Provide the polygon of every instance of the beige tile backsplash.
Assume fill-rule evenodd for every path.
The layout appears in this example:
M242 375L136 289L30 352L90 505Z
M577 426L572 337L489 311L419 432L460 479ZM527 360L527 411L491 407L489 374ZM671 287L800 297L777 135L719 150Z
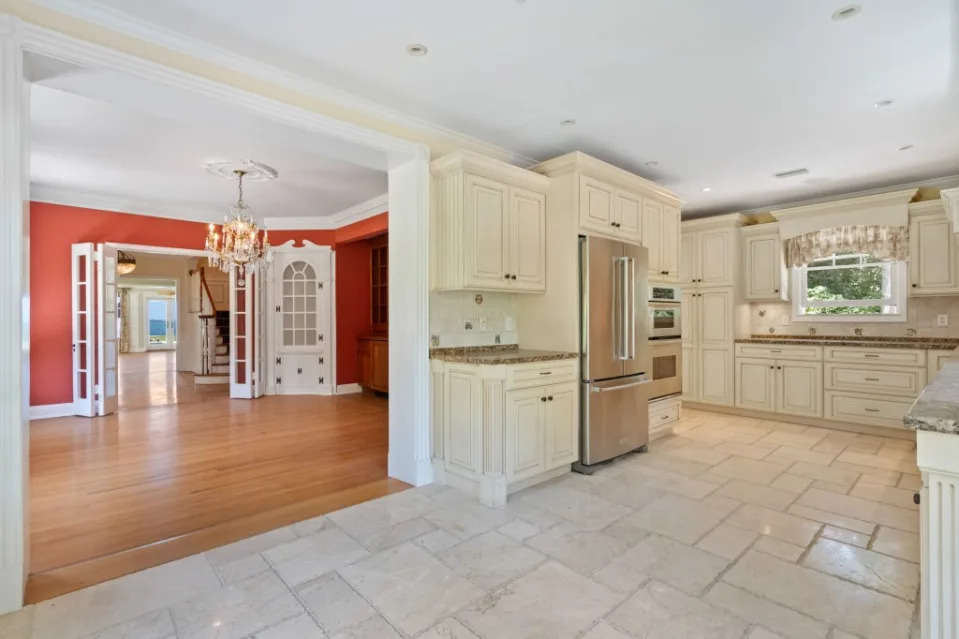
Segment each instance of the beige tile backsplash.
M432 347L484 346L498 343L505 344L517 344L515 295L506 293L434 292L430 294L430 330Z
M856 328L862 328L864 336L906 336L908 329L914 329L918 337L942 337L959 338L959 296L944 296L940 297L914 297L907 301L907 322L854 322L832 323L826 321L820 322L792 322L791 317L791 302L755 302L750 305L750 330L751 334L808 335L810 328L815 328L817 335L844 335L854 336ZM946 314L949 318L949 327L938 327L936 323L938 314ZM789 325L783 325L783 318Z

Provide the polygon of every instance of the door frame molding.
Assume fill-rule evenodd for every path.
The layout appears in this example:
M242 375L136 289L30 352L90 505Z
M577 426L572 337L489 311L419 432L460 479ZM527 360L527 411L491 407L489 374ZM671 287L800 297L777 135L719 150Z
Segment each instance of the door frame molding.
M414 485L431 483L429 398L430 394L428 293L429 287L429 147L197 75L189 73L0 13L0 156L0 256L6 277L0 281L0 303L9 308L22 308L21 314L8 313L0 322L0 421L9 426L0 432L0 614L21 608L28 569L29 437L29 271L28 267L29 209L29 87L24 74L24 53L36 54L94 68L120 72L197 94L258 117L316 133L382 153L388 167L390 214L398 223L390 225L390 250L398 267L390 271L390 356L389 438L388 475ZM193 57L197 69L212 62Z

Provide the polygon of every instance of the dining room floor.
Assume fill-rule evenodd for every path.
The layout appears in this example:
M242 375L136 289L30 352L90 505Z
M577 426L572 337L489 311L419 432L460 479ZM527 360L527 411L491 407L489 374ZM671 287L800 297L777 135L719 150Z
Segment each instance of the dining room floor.
M15 639L133 638L384 639L419 637L430 639L779 639L918 639L919 513L912 496L920 487L914 440L861 434L685 409L673 436L652 442L647 453L628 456L590 476L570 474L511 495L506 507L488 508L457 490L439 485L410 489L43 602L0 618L0 637Z

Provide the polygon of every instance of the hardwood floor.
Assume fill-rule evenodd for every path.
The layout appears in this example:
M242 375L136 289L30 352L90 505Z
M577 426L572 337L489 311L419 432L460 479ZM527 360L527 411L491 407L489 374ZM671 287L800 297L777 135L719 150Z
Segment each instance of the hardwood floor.
M405 488L401 482L386 481L388 434L387 402L361 394L335 397L275 396L252 400L231 400L222 396L195 402L125 411L103 418L70 418L36 421L31 426L31 577L28 586L29 601L36 601L213 547Z
M194 375L188 372L177 372L175 352L171 350L120 354L118 368L118 406L122 410L204 401L217 397L224 398L228 396L229 384L195 386Z

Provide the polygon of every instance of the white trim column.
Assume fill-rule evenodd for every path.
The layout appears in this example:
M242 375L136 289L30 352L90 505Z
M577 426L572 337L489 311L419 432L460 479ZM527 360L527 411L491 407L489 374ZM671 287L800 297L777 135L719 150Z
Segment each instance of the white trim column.
M424 145L411 160L407 157L392 163L389 172L389 250L390 258L389 281L389 440L388 475L416 486L431 483L433 478L430 454L430 431L429 390L430 381L429 344L429 151Z
M0 615L22 607L28 560L29 420L29 183L28 142L25 138L29 129L29 91L24 79L22 33L20 21L10 16L0 14L0 308L5 309L0 315Z

